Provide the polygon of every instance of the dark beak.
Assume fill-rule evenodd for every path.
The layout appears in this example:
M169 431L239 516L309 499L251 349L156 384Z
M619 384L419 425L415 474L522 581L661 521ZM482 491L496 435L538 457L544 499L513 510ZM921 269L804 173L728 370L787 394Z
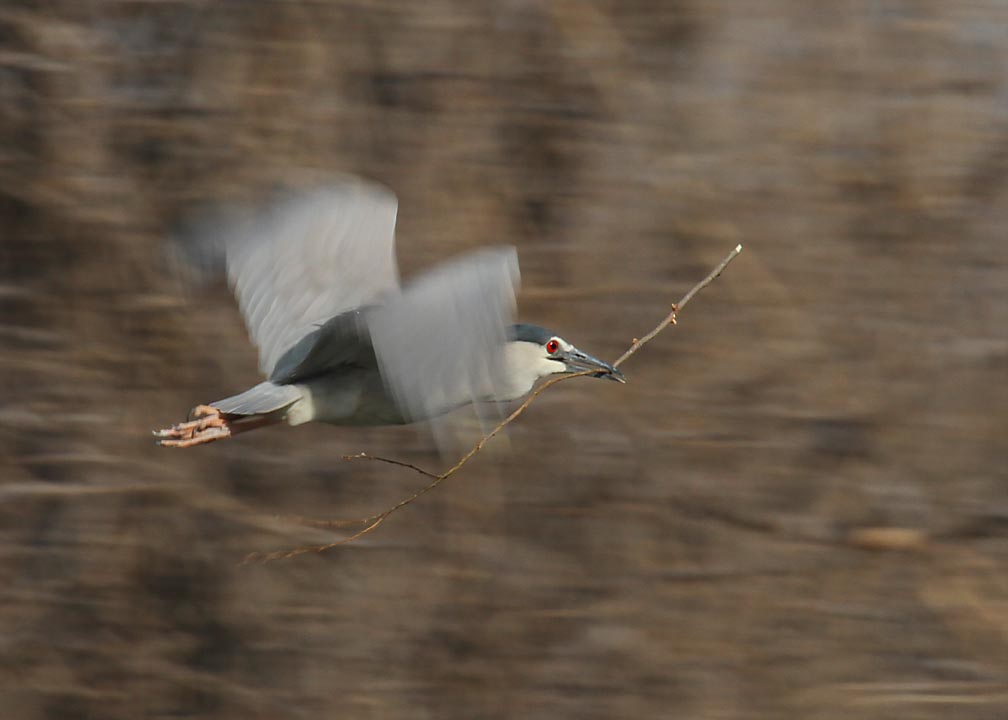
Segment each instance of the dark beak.
M589 370L594 371L591 377L604 378L626 384L626 378L617 368L603 361L572 347L562 358L569 372L579 372Z

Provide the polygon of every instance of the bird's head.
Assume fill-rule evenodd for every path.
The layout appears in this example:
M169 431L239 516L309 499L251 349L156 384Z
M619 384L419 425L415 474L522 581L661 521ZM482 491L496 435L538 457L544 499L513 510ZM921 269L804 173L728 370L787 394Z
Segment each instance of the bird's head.
M531 382L552 374L563 373L574 373L588 370L593 372L592 376L626 383L625 377L617 368L580 350L561 337L544 328L530 324L517 324L510 328L508 349L509 363L513 374L531 377Z

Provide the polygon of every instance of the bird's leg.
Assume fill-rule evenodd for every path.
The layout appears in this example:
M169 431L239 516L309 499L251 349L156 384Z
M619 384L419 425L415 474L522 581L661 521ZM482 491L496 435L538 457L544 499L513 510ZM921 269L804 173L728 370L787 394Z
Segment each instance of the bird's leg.
M230 424L215 407L204 405L198 405L190 411L190 420L159 431L155 431L154 435L158 438L157 444L166 447L184 448L228 437L233 433Z

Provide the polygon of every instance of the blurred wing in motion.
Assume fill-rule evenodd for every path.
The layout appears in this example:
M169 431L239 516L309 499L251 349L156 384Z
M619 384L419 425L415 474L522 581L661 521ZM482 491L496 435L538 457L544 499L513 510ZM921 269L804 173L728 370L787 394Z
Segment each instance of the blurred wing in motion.
M247 219L226 240L227 273L250 334L259 351L259 367L269 377L282 356L306 335L313 332L333 317L361 307L398 292L399 282L393 242L397 203L394 193L380 186L355 180L347 181L288 200L251 219Z
M368 328L384 381L404 415L411 420L427 419L464 404L494 396L502 378L502 350L515 309L515 295L519 280L517 254L513 247L477 251L440 266L408 285L399 296L369 314Z

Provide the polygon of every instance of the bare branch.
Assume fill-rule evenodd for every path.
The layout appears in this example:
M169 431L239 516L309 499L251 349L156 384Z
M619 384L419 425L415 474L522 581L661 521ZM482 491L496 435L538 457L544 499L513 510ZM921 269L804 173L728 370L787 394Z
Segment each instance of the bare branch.
M716 279L728 265L742 250L742 245L738 244L719 264L711 273L687 292L678 303L672 305L670 313L654 328L640 339L635 339L628 350L612 364L618 366L649 342L669 325L675 325L677 321L677 315L696 294Z
M415 465L398 460L362 453L344 456L345 461L365 460L389 464L413 470L431 479L430 483L403 500L378 514L354 520L339 520L321 521L302 518L292 518L298 522L316 527L345 527L355 525L365 525L362 529L352 535L324 545L310 545L266 554L260 553L251 553L243 560L243 564L261 563L290 558L310 552L320 553L352 542L373 531L395 512L417 500L456 473L474 457L495 435L525 412L532 402L548 388L560 382L581 376L592 375L593 371L582 371L551 378L534 390L513 412L482 438L452 466L439 475ZM743 249L740 243L728 254L710 274L690 289L659 324L643 337L634 340L630 347L612 365L619 366L667 327L676 324L678 312L700 291L716 279L727 266Z
M368 460L390 464L411 469L421 474L431 478L437 478L437 475L415 465L401 461L367 454L363 452L353 455L346 455L341 458L345 461L362 460Z

